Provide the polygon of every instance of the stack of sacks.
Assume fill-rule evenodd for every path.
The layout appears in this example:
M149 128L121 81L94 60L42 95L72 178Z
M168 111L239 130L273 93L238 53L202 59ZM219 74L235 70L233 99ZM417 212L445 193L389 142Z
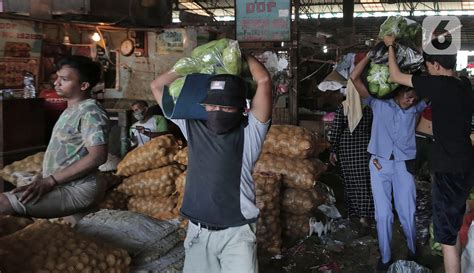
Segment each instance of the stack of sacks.
M106 185L107 190L105 194L104 198L99 205L99 208L106 209L127 210L127 206L129 198L129 196L117 190L117 186L121 184L123 180L123 177L114 174L110 172L99 172L97 176L97 180L99 184Z
M322 142L311 131L305 128L291 125L273 125L268 132L261 155L255 166L254 173L271 173L281 175L283 188L281 198L281 203L283 228L283 234L290 237L303 237L309 235L309 220L313 211L324 201L321 194L318 194L314 186L317 180L322 173L326 171L326 165L321 161L315 157L319 156L318 142Z
M77 234L74 229L66 225L55 224L45 220L40 220L12 234L0 238L0 271L5 273L26 272L129 272L129 266L131 259L125 250L113 247L85 236Z
M186 147L178 151L174 157L174 161L182 165L187 166L188 164L188 147Z
M125 210L129 209L128 208L128 203L130 198L131 197L126 194L121 192L116 189L107 192L104 198L100 204L99 203L99 208L102 209Z
M256 200L256 204L260 211L259 217L257 223L257 244L260 250L273 254L278 254L281 252L282 240L281 233L282 235L282 230L280 218L280 199L281 175L256 173L253 176L255 184Z
M185 185L187 172L183 172L177 179L175 184L176 188L176 194L178 197L178 199L176 207L176 214L178 214L183 202ZM186 148L180 150L176 155L174 158L175 161L182 165L187 167L188 157L188 147L184 147ZM180 227L184 229L187 227L188 221L187 219L181 218L180 219Z
M281 216L284 224L283 227L283 232L285 236L298 238L310 235L310 218L314 217L317 211L317 207L325 202L325 196L317 191L315 188L303 189L286 188L283 192L281 208L283 212Z
M174 157L179 148L179 146L172 135L166 135L155 138L127 154L118 166L117 174L127 176L117 189L121 193L131 196L128 202L128 209L131 211L142 213L161 220L169 220L177 217L176 210L177 198L174 194L175 190L175 182L178 177L185 169L185 167L174 162Z

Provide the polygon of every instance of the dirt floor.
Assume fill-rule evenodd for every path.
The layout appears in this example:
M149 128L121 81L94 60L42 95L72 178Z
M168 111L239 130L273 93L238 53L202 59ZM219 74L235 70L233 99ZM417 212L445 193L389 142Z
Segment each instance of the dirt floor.
M335 193L337 202L336 206L344 217L334 223L335 231L330 234L319 237L313 235L307 238L298 240L284 239L284 246L282 255L276 256L270 256L259 252L259 259L260 273L299 273L303 272L336 273L363 273L374 272L375 266L379 257L378 243L375 228L369 229L363 229L357 224L346 218L343 200L343 185L337 169L334 169L324 175L320 180L331 187ZM422 265L432 270L433 273L443 273L442 257L432 255L429 241L424 242L418 241L417 262ZM393 260L404 259L408 253L402 229L397 220L394 224L392 244ZM426 191L420 194L430 194ZM422 197L418 193L418 198Z

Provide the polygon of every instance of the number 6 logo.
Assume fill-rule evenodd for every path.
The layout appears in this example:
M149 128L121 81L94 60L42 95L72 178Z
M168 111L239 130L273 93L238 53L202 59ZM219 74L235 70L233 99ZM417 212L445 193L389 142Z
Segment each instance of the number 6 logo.
M461 44L461 24L459 19L454 16L428 16L423 21L423 51L428 54L433 55L448 55L457 54L457 51L460 50Z

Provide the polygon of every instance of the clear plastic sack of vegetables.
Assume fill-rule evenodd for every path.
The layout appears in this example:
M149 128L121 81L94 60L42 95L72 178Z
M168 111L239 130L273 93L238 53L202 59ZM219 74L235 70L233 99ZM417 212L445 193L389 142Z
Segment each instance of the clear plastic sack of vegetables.
M181 76L193 73L218 74L227 74L240 75L242 64L241 52L237 41L224 38L222 39L212 41L197 47L193 50L190 57L185 57L181 59L174 65L173 70Z
M368 89L372 96L379 98L385 98L389 97L394 90L400 86L396 83L394 83L389 80L389 69L387 65L381 64L370 63L366 68L364 72L363 77L366 81L367 90Z
M173 69L178 75L183 76L187 75L188 74L197 73L201 71L203 66L201 62L197 59L192 57L184 57L179 60L176 63L173 67Z
M171 83L168 89L169 94L170 94L173 99L173 100L175 104L180 94L185 82L186 77L180 77Z
M421 46L422 34L422 29L421 25L417 22L400 16L389 16L382 24L380 28L379 34L379 38L382 38L387 35L395 35L396 39L400 41L406 45L413 45L417 47Z

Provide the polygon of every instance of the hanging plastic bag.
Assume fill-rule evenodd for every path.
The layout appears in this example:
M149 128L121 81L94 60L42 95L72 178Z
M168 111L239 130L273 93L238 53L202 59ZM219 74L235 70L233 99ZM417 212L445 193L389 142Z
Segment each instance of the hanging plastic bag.
M424 266L420 265L413 261L399 260L398 260L389 267L388 273L431 273L432 271Z

